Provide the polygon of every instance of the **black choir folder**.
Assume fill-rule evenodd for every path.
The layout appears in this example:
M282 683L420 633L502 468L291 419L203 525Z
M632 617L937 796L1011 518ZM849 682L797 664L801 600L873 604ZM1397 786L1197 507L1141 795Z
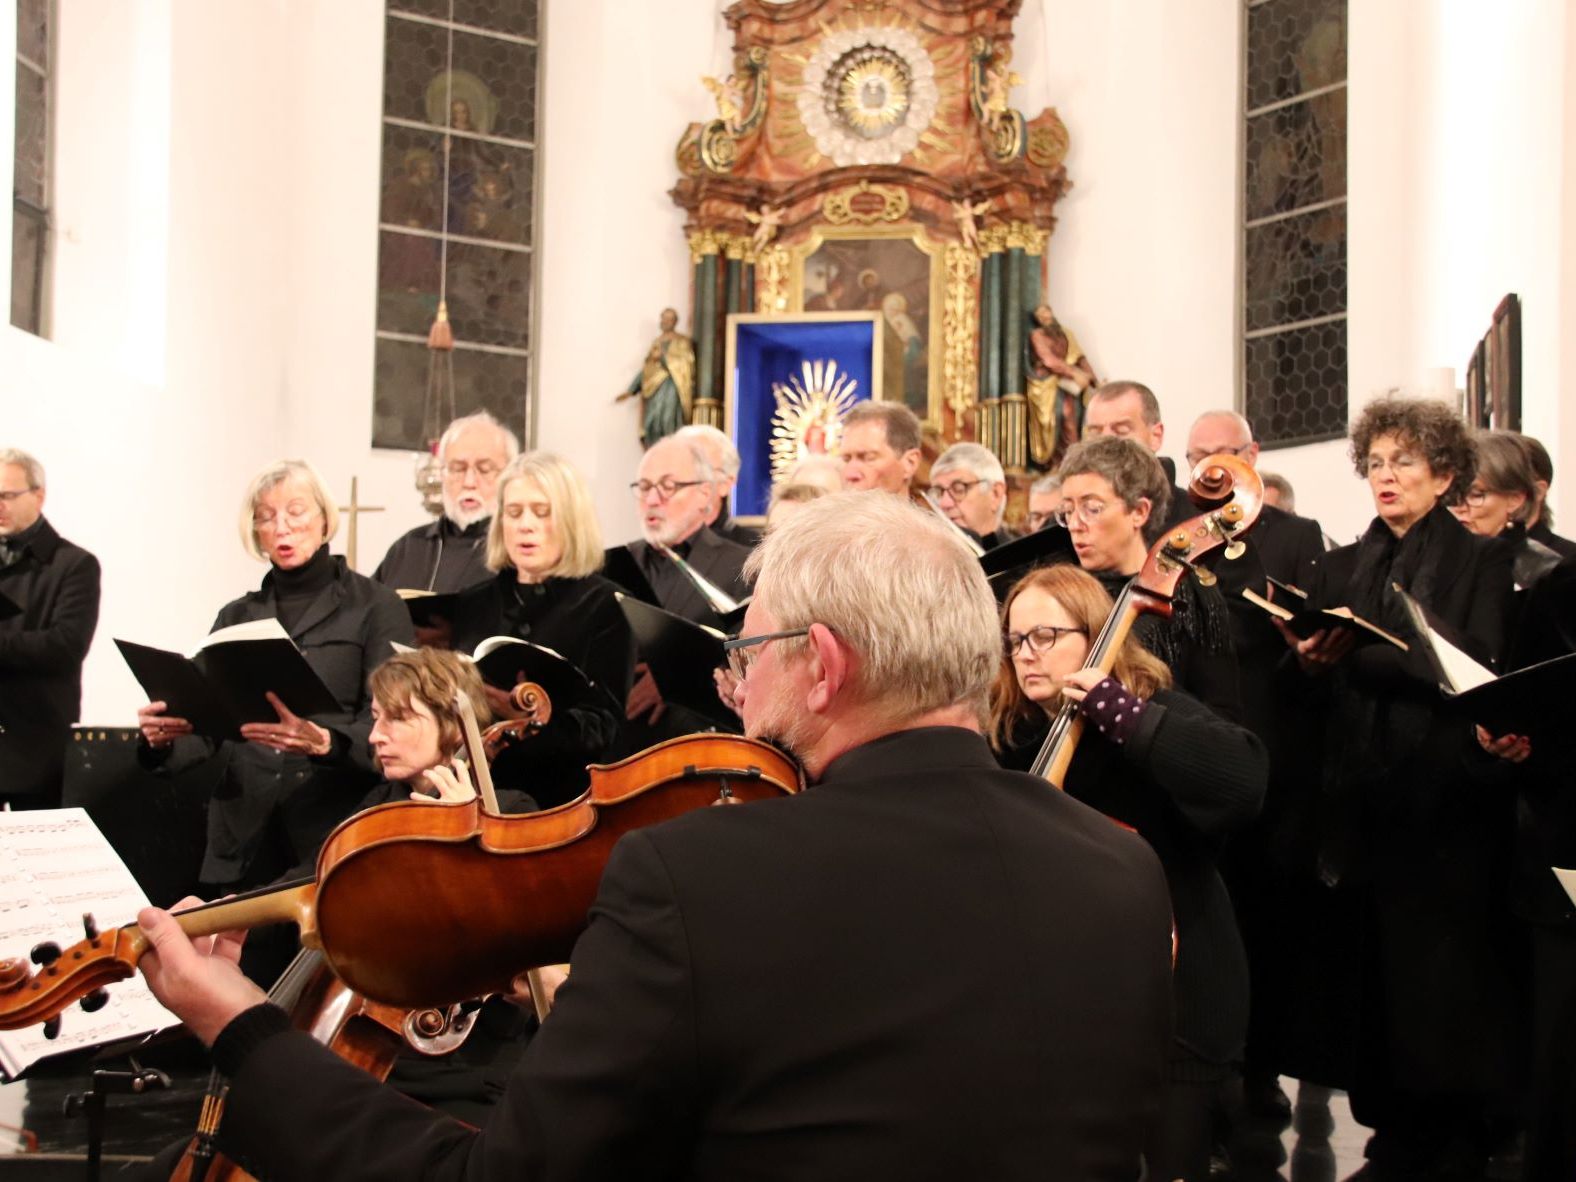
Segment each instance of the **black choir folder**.
M264 695L271 690L298 716L340 712L341 707L276 618L233 625L211 633L191 657L118 639L114 641L150 701L166 701L168 715L189 720L197 734L218 740L239 739L241 724L277 721L279 715Z
M636 598L618 593L618 602L634 635L640 655L649 667L664 700L681 706L719 724L738 727L738 718L718 698L712 671L727 663L724 633L645 603Z
M1414 599L1396 588L1417 630L1419 646L1435 672L1441 693L1453 711L1486 728L1494 737L1510 734L1532 736L1570 725L1570 700L1576 688L1576 653L1568 654L1498 676L1472 658L1443 634L1446 630Z
M1393 645L1403 651L1409 650L1406 642L1356 614L1348 607L1313 609L1300 606L1290 607L1275 603L1258 594L1250 588L1243 588L1241 596L1275 618L1281 620L1294 635L1306 639L1321 630L1343 628L1352 632L1359 643L1382 641ZM1304 594L1288 585L1287 589L1297 594Z

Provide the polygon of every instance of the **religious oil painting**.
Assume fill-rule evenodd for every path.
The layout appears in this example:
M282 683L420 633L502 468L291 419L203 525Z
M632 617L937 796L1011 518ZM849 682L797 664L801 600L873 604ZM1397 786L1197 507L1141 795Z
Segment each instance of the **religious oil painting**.
M883 236L828 238L814 246L803 262L801 308L805 312L879 312L896 337L902 352L903 401L923 419L930 413L931 359L934 334L940 327L932 317L933 277L932 257L910 232L901 237Z

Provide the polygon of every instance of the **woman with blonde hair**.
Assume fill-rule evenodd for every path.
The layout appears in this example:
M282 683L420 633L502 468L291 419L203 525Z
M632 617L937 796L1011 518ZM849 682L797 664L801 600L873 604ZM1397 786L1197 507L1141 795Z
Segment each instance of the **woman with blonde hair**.
M1171 670L1130 635L1117 652L1110 675L1083 668L1113 606L1097 578L1069 563L1036 569L1011 588L1003 608L1004 658L991 698L990 734L1004 767L1028 769L1063 702L1075 702L1084 719L1084 733L1064 779L1067 793L1137 831L1156 850L1171 890L1178 946L1174 980L1176 1023L1160 1120L1145 1150L1149 1177L1206 1182L1217 1125L1227 1123L1239 1105L1248 1013L1248 965L1230 900L1215 863L1224 839L1256 816L1265 790L1269 761L1258 738L1172 686Z
M545 808L574 797L588 784L585 765L611 757L618 737L623 704L633 681L635 642L616 599L616 587L598 574L605 552L589 492L582 477L567 460L547 451L530 451L519 456L499 475L497 501L488 538L487 563L497 576L463 594L456 605L453 647L469 653L490 636L511 636L554 651L585 674L597 692L593 700L566 708L556 703L548 728L502 756L497 771L499 780L530 793ZM496 714L510 716L506 687L489 687L488 697Z

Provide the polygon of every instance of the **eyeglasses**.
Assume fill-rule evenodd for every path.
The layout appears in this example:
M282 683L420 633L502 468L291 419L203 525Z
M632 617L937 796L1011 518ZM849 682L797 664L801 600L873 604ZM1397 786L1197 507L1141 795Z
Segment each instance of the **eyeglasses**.
M1027 522L1030 532L1036 532L1045 526L1047 522L1053 520L1056 516L1056 510L1035 511L1031 510L1027 515Z
M1398 477L1404 472L1409 472L1423 462L1422 458L1412 453L1401 452L1387 460L1376 456L1371 456L1367 459L1365 467L1368 475L1375 475L1387 468Z
M1462 503L1474 508L1482 507L1490 495L1498 495L1496 490L1489 490L1477 485L1465 492L1461 499Z
M660 501L665 502L670 499L680 490L708 483L702 480L678 481L670 477L665 477L658 481L638 480L630 483L629 488L638 500L644 500L654 489L658 494Z
M726 640L723 646L727 654L730 670L737 680L744 681L766 643L775 640L801 637L809 635L810 627L806 627Z
M950 497L954 503L960 502L974 487L985 482L977 479L972 481L956 480L946 484L930 484L928 491L931 497L939 501L944 495Z
M1051 513L1052 520L1064 528L1071 528L1071 522L1075 519L1088 526L1094 526L1108 507L1106 502L1093 498L1086 498L1079 502L1065 502Z
M1032 656L1040 656L1054 648L1061 636L1068 634L1087 635L1087 629L1080 627L1063 627L1046 625L1032 628L1023 633L1007 631L1003 636L1004 653L1008 660L1014 659L1021 647L1026 643Z
M0 490L0 502L9 503L16 501L20 497L37 491L36 487L30 487L18 490Z
M321 510L315 507L288 511L282 515L254 515L252 523L254 531L258 533L269 532L277 532L281 524L287 529L293 530L302 528L320 515Z
M483 479L494 476L502 470L502 466L493 461L484 459L473 463L469 463L458 461L447 463L444 469L448 476L463 479L468 471L473 471L479 479Z
M1213 455L1225 454L1240 457L1251 449L1252 443L1236 447L1225 447L1207 451L1190 450L1186 452L1186 458L1190 467L1196 467L1199 463Z

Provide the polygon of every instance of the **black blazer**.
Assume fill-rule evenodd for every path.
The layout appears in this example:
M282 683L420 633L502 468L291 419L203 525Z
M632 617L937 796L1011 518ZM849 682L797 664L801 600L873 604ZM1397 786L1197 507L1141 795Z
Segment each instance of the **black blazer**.
M0 797L37 796L39 804L57 804L70 728L80 714L81 668L96 628L100 598L100 566L93 554L61 538L42 517L23 558L0 571L0 592L19 606L22 613L0 621Z
M1170 916L1162 870L1142 840L1037 779L997 769L983 738L957 728L933 728L889 735L843 755L816 786L794 798L697 812L625 837L614 851L569 977L485 1130L477 1133L400 1098L304 1036L280 1028L255 1042L241 1032L270 1011L251 1010L220 1037L215 1060L233 1079L220 1136L222 1149L262 1177L355 1179L724 1179L781 1180L1132 1179L1160 1097L1169 1024Z
M629 550L647 577L658 597L662 608L699 623L717 627L719 618L696 588L673 563L641 539L628 544ZM742 599L750 593L742 575L742 567L750 552L749 548L720 536L708 527L703 527L689 539L688 563L701 575L735 599Z
M334 556L335 579L315 598L289 634L340 705L339 711L310 718L334 734L334 748L323 758L279 753L251 742L215 743L193 735L181 738L167 750L139 747L144 764L175 770L217 753L228 761L208 811L208 841L200 876L205 884L257 885L310 862L328 831L351 813L378 779L367 742L371 727L371 698L366 686L369 673L393 654L392 643L414 644L409 612L393 591L351 570L342 556ZM272 571L259 588L226 605L217 615L213 629L277 616Z

